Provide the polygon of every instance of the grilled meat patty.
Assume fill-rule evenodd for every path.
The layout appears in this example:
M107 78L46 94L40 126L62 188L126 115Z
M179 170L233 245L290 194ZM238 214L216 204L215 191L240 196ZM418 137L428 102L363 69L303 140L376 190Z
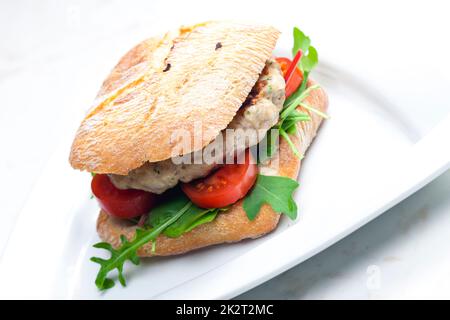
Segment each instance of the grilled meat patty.
M260 142L268 130L277 123L280 111L285 99L285 82L280 67L275 60L269 59L265 66L250 94L229 125L222 133L221 139L217 138L202 150L196 152L203 152L205 148L212 150L220 150L214 154L214 159L222 159L227 154L239 152ZM110 177L113 184L120 189L138 189L160 194L177 185L179 181L187 182L206 176L221 165L219 161L215 161L198 164L194 163L188 164L183 163L178 164L172 158L163 161L151 163L147 162L142 166L131 171L126 176L111 174ZM224 141L233 141L232 147L224 148Z

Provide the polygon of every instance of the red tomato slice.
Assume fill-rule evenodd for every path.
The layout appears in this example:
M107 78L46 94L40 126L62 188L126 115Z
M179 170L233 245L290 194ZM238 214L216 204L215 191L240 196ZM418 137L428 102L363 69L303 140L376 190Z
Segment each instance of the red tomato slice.
M106 174L96 174L93 178L91 184L92 192L98 201L102 209L110 215L115 217L128 219L136 217L149 212L151 208L155 205L157 196L152 193L134 189L121 190L114 186Z
M250 152L247 149L245 156L245 164L227 164L209 176L203 179L199 179L189 183L182 184L181 187L184 192L193 203L202 208L221 208L232 204L244 197L254 184L257 177L258 169L256 163L252 160Z
M286 86L286 97L288 97L294 93L300 85L302 81L303 77L301 72L298 67L295 70ZM287 71L288 71L289 67L292 62L290 59L283 57L279 57L275 59L279 64L283 73L284 77L285 76Z

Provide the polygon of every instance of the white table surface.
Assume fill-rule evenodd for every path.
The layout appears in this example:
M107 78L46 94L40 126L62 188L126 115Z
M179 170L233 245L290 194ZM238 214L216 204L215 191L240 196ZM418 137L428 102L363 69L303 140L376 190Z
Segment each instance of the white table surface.
M63 136L74 133L70 124L88 108L102 80L120 56L135 43L154 33L153 27L164 30L176 25L222 17L246 19L249 15L248 10L240 9L240 1L191 4L155 1L118 2L82 1L56 1L13 1L0 3L0 92L1 96L0 115L0 169L2 173L1 193L0 254L4 248L17 216L47 160ZM285 273L242 295L237 298L276 298L280 299L317 298L450 298L450 252L447 248L450 238L450 172L447 172L429 185L369 224L325 251ZM318 13L333 4L302 2L296 1L300 15L307 26L326 15ZM404 2L413 18L419 21L422 14L446 14L445 1L422 7L417 2ZM252 13L260 19L269 19L272 13L260 0ZM402 13L402 5L389 5L390 19ZM349 6L365 11L370 9L360 7L354 2L345 1L341 6L342 12ZM108 55L104 52L115 52Z

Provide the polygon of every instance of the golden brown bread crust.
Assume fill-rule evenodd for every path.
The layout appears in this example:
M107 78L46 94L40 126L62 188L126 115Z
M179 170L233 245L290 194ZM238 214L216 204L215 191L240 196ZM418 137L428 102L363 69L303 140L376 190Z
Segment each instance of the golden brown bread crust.
M136 46L124 56L105 81L92 107L79 128L71 149L70 162L74 168L99 173L120 174L125 175L131 170L141 166L145 161L156 162L173 157L177 141L172 141L174 132L184 131L191 139L191 145L177 151L177 155L199 150L212 141L230 122L254 85L267 60L271 55L280 32L272 27L248 25L226 22L209 22L167 34L163 37L149 39Z
M277 225L280 215L274 212L269 205L264 205L255 220L249 221L243 209L241 200L224 213L218 215L214 221L200 226L177 238L169 238L163 235L159 236L156 242L156 253L151 253L152 243L145 244L137 253L141 256L149 256L156 255L163 256L181 254L196 249L211 245L238 241L248 238L257 238L273 230ZM116 247L120 244L120 235L125 235L130 241L133 237L136 227L125 221L113 218L101 211L97 221L97 230L100 238ZM309 114L313 120L298 124L298 135L290 137L301 152L305 152L316 133L323 118L307 110L300 110ZM281 138L279 149L279 168L278 175L285 176L296 179L300 166L300 159L295 156L285 140ZM328 105L328 99L326 93L321 89L314 89L305 102L318 109L325 112Z

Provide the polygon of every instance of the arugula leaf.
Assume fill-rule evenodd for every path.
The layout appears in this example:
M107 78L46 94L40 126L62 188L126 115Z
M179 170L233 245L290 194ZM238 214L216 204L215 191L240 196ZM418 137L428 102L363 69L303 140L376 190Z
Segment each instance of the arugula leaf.
M174 216L181 210L186 207L185 213L189 211L194 204L181 192L182 191L178 189L173 191L166 195L166 199L158 206L151 210L146 225L149 227L156 227L162 224L166 221L170 219Z
M163 232L166 236L174 238L178 237L187 232L202 224L210 222L215 218L220 211L224 211L228 209L203 209L193 205L185 212L185 214L179 218L176 222L172 224Z
M137 229L134 238L130 243L123 235L120 237L121 241L121 245L118 249L114 249L109 243L101 242L94 245L95 248L100 248L108 251L112 254L109 259L104 259L97 257L92 257L90 260L101 265L95 281L97 287L101 290L105 290L111 288L115 285L114 280L107 278L108 273L116 269L117 269L119 282L124 286L126 286L126 282L123 273L123 269L124 265L127 260L131 261L134 265L139 265L140 261L136 251L145 244L154 241L160 233L184 214L191 204L191 202L188 202L175 214L156 227L152 229L145 230L141 229Z
M151 211L148 220L148 226L153 227L158 226L177 214L178 211L186 205L189 204L188 208L180 218L166 228L163 232L164 235L174 238L178 237L199 225L212 221L211 218L216 216L219 212L227 210L229 208L209 209L201 208L192 203L182 191L178 189L170 194L170 199ZM203 217L208 216L208 219Z
M279 130L280 134L287 142L291 148L295 156L296 156L300 159L303 159L303 155L301 154L300 153L295 145L291 140L288 134L284 129L280 128Z
M297 216L297 206L291 195L299 185L297 181L291 179L286 177L276 176L267 176L258 174L256 183L251 191L244 200L243 207L249 220L254 220L259 212L262 205L266 203L270 205L275 212L286 214L290 219L294 220Z
M293 32L294 44L292 50L292 56L295 56L300 49L304 53L308 50L311 41L309 37L304 34L298 27L294 27Z
M300 121L310 121L311 117L307 114L294 109L293 111L288 114L282 123L281 129L283 129L286 133L290 134L294 134L297 130L296 123Z
M315 48L311 46L310 46L306 55L304 55L300 61L300 66L303 71L303 79L298 91L303 92L306 88L309 76L309 75L312 70L318 63L318 54Z
M301 104L304 99L308 96L310 92L321 87L318 85L314 85L309 87L305 90L299 94L297 94L298 91L288 98L285 102L282 111L280 115L281 119L283 120L297 108L297 106Z
M316 49L312 46L311 45L306 53L305 51L306 55L305 53L300 60L300 64L302 69L306 72L311 72L314 67L318 64L318 54Z
M198 226L211 222L216 218L217 214L223 211L225 211L228 209L214 209L207 211L207 213L203 215L198 219L194 221L191 225L184 230L184 233L188 232L192 230Z

